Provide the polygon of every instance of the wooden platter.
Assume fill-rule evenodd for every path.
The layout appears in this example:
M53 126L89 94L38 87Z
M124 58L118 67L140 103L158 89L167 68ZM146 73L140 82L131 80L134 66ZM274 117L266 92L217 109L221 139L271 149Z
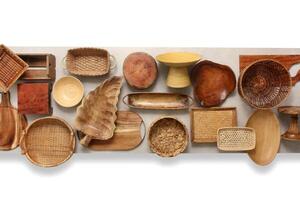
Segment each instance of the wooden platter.
M253 63L260 60L273 60L278 62L285 66L288 71L294 64L300 63L300 55L240 55L239 58L240 67L240 71L241 71L248 66Z
M248 120L246 126L254 129L256 133L256 145L254 149L248 152L249 157L258 165L268 165L273 161L276 156L279 149L280 143L280 127L279 122L275 114L270 110L256 110L251 116Z
M189 96L184 94L174 93L131 93L124 96L123 101L127 106L134 108L144 109L163 110L169 110L188 109L193 103L193 99Z
M94 140L92 139L87 147L89 149L97 151L120 151L131 150L139 146L143 140L145 136L145 131L142 135L141 130L141 126L143 122L142 118L136 113L135 112L125 111L118 111L117 113L116 128L114 132L114 136L111 139L107 140ZM85 136L83 134L79 132L78 135L80 139Z

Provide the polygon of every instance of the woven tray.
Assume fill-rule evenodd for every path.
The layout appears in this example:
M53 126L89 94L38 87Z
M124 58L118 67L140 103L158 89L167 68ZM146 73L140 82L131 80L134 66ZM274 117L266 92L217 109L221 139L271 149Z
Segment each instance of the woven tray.
M111 68L115 68L116 64L115 58L111 55L110 55L108 51L104 49L94 48L75 48L77 49L72 49L68 50L65 60L66 64L66 69L72 74L84 76L99 76L104 75L109 73Z
M32 163L42 167L53 167L61 164L68 160L72 155L75 149L75 136L71 126L67 124L64 120L56 117L46 117L35 120L27 129L21 140L21 144L22 152Z
M237 126L237 117L236 108L232 107L233 108L230 107L226 108L210 108L206 109L200 108L192 108L191 113L190 111L191 122L192 142L197 143L206 143L217 142L217 132L219 128L226 127L233 127Z
M26 63L13 52L5 46L4 45L0 45L0 91L5 92L7 92L10 88L17 80L27 69L28 68L28 64Z
M254 129L245 127L229 127L227 128L221 128L218 130L217 139L217 145L218 149L225 151L245 151L255 149L256 137Z

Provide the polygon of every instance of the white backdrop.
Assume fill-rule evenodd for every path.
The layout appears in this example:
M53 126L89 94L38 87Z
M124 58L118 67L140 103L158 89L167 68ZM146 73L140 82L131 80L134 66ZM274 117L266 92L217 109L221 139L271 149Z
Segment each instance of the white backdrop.
M190 0L179 1L175 0L171 1L112 0L108 1L39 1L29 0L23 1L10 0L1 3L0 42L10 46L124 46L136 47L153 46L182 47L300 47L299 8L297 1L265 1L253 0L245 2L232 0L222 1L212 0L208 1ZM126 157L126 154L119 156L114 156L110 154L98 154L74 156L69 162L57 168L49 169L44 169L31 165L25 158L8 153L0 153L0 177L1 199L18 199L22 198L41 199L97 199L167 199L200 198L205 199L212 198L229 199L282 198L286 199L297 196L298 182L300 176L297 172L300 166L300 155L279 155L275 161L268 167L259 167L255 165L244 155L201 155L197 158L188 156L171 159L161 159L155 156L142 156Z

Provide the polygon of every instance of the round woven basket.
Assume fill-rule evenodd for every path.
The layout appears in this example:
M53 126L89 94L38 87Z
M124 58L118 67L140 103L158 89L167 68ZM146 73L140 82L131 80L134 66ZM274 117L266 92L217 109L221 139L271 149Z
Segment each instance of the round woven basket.
M172 157L177 155L182 152L187 148L188 142L188 135L187 130L184 124L176 119L177 118L166 116L168 117L162 117L157 120L153 122L149 129L148 136L148 141L150 148L152 151L160 156L165 157Z
M262 109L269 109L274 107L278 105L287 98L293 85L292 79L288 70L281 64L275 61L271 60L262 60L254 63L245 68L241 74L239 78L239 82L238 86L241 97L251 106L255 108Z
M68 160L72 155L75 149L75 135L71 126L67 124L64 120L56 117L46 117L39 119L35 120L27 129L21 141L22 152L32 163L42 167L53 167L61 164Z

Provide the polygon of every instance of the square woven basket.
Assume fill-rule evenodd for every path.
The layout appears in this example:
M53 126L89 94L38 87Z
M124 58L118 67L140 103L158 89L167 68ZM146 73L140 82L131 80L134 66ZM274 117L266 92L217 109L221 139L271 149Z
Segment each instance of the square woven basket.
M10 88L17 80L27 69L28 68L28 64L26 63L13 52L5 46L4 45L0 45L0 91L3 92L7 92Z

